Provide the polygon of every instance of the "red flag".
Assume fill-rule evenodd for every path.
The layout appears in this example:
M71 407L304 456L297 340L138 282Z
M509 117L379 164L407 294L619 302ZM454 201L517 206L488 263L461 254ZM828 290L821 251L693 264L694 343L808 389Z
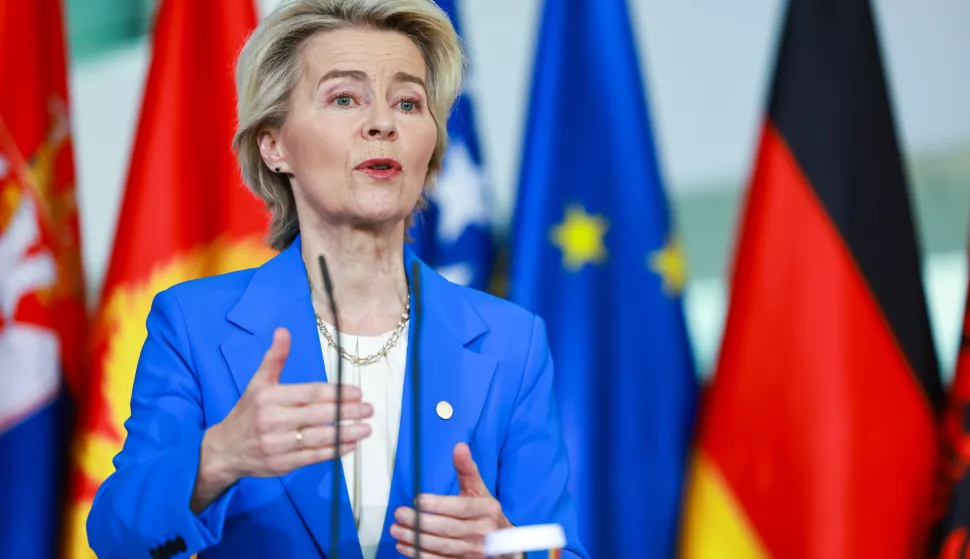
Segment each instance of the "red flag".
M256 9L250 0L162 0L155 31L153 56L114 246L93 332L92 392L84 408L82 432L78 439L67 534L69 557L93 557L86 540L85 521L98 485L113 471L112 458L121 449L136 364L146 334L145 322L154 294L180 281L261 265L274 254L263 242L269 221L261 203L243 186L231 145L236 123L234 72L236 56L256 24Z
M938 418L943 396L923 293L919 253L871 9L868 0L792 0L788 7L770 101L736 255L730 310L718 366L701 420L697 460L687 506L685 548L686 557L911 558L925 554L931 518L934 472L939 441Z
M86 316L75 186L75 175L70 127L66 53L60 0L0 0L0 245L0 489L0 557L52 557L55 550L62 467L68 436L58 396L64 396L62 379L75 393L82 377Z

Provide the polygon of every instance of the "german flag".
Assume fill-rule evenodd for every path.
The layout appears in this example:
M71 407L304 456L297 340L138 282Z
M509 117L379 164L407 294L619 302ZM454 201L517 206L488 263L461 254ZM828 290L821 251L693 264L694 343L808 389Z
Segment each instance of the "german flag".
M970 393L970 286L968 288L962 334L954 377L943 422L945 439L944 454L941 471L940 513L933 539L933 556L942 559L965 559L970 557L970 470Z
M687 558L909 558L926 555L932 516L934 476L940 444L939 417L944 398L922 289L920 258L872 11L867 0L791 0L787 7L767 115L745 207L733 275L729 314L719 360L700 420L698 445L686 507L682 551Z
M238 52L257 23L255 7L251 0L163 0L158 11L151 64L111 259L92 331L92 360L89 395L83 404L80 429L77 437L66 522L64 557L72 559L94 559L86 537L86 520L97 488L114 470L112 459L122 448L136 366L146 335L146 318L156 293L178 282L260 265L275 254L263 243L269 221L260 203L243 186L231 145L236 123L233 69Z

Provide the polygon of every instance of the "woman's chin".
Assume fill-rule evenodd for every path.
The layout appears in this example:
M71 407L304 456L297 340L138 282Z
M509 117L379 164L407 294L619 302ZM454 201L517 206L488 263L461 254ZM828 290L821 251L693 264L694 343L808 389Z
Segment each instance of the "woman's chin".
M354 223L363 228L376 229L388 229L404 222L408 214L408 212L402 210L398 205L393 206L384 206L360 208L353 213L352 220Z
M370 224L376 227L403 222L408 216L416 201L409 204L402 203L402 199L397 192L373 191L364 196L358 197L353 211L353 215L356 221L362 224Z

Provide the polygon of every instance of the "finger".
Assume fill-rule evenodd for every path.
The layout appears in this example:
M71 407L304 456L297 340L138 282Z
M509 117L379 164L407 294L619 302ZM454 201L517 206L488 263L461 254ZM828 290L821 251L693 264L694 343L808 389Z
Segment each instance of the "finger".
M325 382L310 382L312 383L285 384L274 387L268 399L274 403L288 406L303 405L311 403L335 403L337 399L337 385ZM341 403L346 404L359 402L363 396L360 388L352 385L341 385Z
M265 353L262 361L252 379L258 382L262 382L275 384L279 382L280 375L290 350L290 336L288 331L284 328L277 328L274 333L270 348Z
M459 519L442 515L422 513L420 520L420 532L452 539L464 539L484 537L487 532L494 529L495 523L487 518L465 519ZM400 507L395 512L394 517L397 524L404 528L415 530L417 526L417 510L407 507Z
M270 467L281 474L289 472L308 465L328 461L347 454L354 451L357 447L356 443L341 444L338 450L333 447L328 447L307 449L288 453L273 459Z
M477 465L473 459L469 447L464 443L458 443L455 447L453 453L453 462L458 477L460 494L464 495L481 497L490 496L490 492L482 479Z
M477 538L475 543L459 539L446 538L426 533L423 526L419 543L423 557L428 553L449 557L484 557L484 537ZM413 548L416 541L416 531L396 524L390 528L390 533L400 543Z
M333 447L336 442L336 427L323 427L307 428L302 431L303 436L302 441L296 441L296 437L293 437L297 449ZM371 426L363 423L342 426L340 432L340 441L341 445L351 443L355 443L369 436L372 432Z
M302 441L296 435L296 430L270 433L260 437L260 450L265 457L279 456L307 450L332 448L336 441L336 430L332 427L319 427L302 430ZM370 435L371 427L365 424L344 425L341 429L341 445L354 443Z
M484 517L497 518L501 515L501 506L498 501L491 497L447 496L426 494L419 496L416 507L423 513L427 512L462 519L468 519Z
M323 426L336 423L336 405L331 403L315 403L297 407L278 407L266 414L260 427L265 431L285 431L290 432L298 428ZM341 407L342 425L348 420L354 421L367 419L373 416L374 411L373 406L367 403L351 403Z
M396 550L402 555L406 557L413 558L417 557L417 553L414 547L408 544L398 543L396 546ZM424 549L425 546L422 538L421 544L422 548L421 557L425 559L448 559L448 558L435 554L426 552Z

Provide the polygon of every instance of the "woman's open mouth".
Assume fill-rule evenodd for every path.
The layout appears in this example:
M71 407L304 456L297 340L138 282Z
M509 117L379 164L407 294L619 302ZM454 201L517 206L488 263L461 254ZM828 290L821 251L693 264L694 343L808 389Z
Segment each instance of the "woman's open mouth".
M365 161L358 165L355 169L368 175L376 179L387 180L395 177L402 172L402 166L398 160L382 158L380 159L372 159Z

